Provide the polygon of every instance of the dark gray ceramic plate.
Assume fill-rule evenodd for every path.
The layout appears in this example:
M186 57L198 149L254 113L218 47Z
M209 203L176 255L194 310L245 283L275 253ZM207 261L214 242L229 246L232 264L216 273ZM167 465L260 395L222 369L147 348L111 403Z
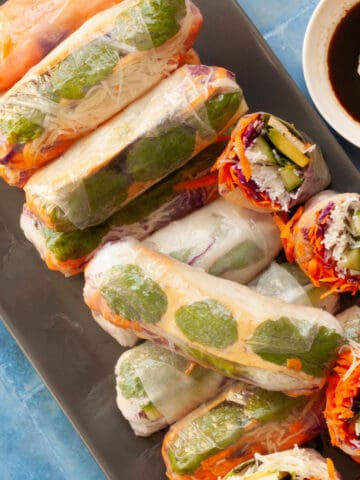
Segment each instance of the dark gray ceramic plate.
M113 367L122 349L98 328L82 301L83 276L65 280L60 274L48 271L31 245L25 240L18 226L20 212L24 197L21 191L7 187L2 181L0 185L0 315L83 439L108 477L115 480L163 480L165 476L160 454L162 433L147 439L136 438L115 407ZM270 111L293 122L306 131L322 146L333 176L333 187L340 191L359 191L360 175L311 106L307 102L242 11L233 0L196 0L204 15L204 27L196 45L204 63L225 66L235 72L252 110ZM360 480L360 469L342 454L329 447L326 438L317 441L317 447L333 457L345 480Z

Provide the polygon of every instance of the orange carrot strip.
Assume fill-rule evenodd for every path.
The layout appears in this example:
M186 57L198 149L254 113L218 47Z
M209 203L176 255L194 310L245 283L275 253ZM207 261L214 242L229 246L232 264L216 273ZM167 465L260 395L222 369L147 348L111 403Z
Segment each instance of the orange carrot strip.
M186 190L204 187L218 183L218 174L216 173L211 173L198 178L179 183L175 185L174 186L174 190Z
M333 461L329 458L326 459L327 465L327 466L329 477L330 480L336 480L336 473Z
M302 367L302 363L300 359L294 358L289 358L291 359L287 359L287 367L296 371L301 371Z

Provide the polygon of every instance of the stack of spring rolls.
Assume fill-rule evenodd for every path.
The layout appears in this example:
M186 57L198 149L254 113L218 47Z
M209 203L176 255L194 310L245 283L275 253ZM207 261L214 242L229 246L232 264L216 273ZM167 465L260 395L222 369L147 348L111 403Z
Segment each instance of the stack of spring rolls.
M341 293L360 290L360 196L356 193L321 192L330 182L330 175L319 147L293 124L266 111L246 114L248 107L234 74L221 67L202 65L192 47L203 23L200 11L190 0L103 0L61 3L47 0L28 5L24 19L16 15L24 0L10 0L0 8L1 39L0 90L6 90L0 101L0 174L8 184L25 188L26 199L20 221L23 230L49 268L70 276L85 271L84 299L97 323L122 345L134 347L121 355L115 367L117 404L137 435L147 436L174 423L164 440L162 451L169 479L188 480L310 478L316 480L340 480L331 459L325 460L311 450L292 449L319 434L328 425L332 442L358 461L360 455L359 386L359 315L356 307L335 318ZM277 258L283 245L287 261Z

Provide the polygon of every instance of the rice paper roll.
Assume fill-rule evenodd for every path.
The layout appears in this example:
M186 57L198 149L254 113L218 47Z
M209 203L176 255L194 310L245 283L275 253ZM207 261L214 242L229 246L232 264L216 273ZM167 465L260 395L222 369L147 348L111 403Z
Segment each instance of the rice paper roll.
M90 309L100 314L107 320L123 328L131 328L141 337L150 339L224 375L249 382L268 389L288 392L294 395L310 394L322 386L341 339L342 330L336 319L327 312L316 308L287 304L281 301L260 295L249 288L228 280L219 278L160 254L132 238L106 244L88 265L85 271L84 299Z
M360 342L360 307L354 306L338 316L339 320L344 327L345 336L348 340L348 344L343 347L338 357L336 365L328 379L328 385L326 393L326 408L324 413L332 444L338 447L353 458L357 463L360 463Z
M301 269L295 264L291 264L286 262L282 263L273 262L270 266L253 280L249 285L262 295L269 296L280 299L288 303L312 306L318 308L322 308L333 314L339 309L339 296L335 294L327 295L323 298L327 291L327 287L315 287Z
M278 228L270 214L264 214L244 209L222 199L218 199L214 202L179 220L172 223L150 236L147 242L151 248L192 266L201 268L211 274L243 283L250 281L272 261L281 250L281 245Z
M309 397L290 397L280 392L272 392L238 382L226 389L212 400L197 409L172 426L164 439L162 451L168 478L172 480L193 480L198 479L217 480L225 475L245 458L249 458L256 452L265 454L287 449L310 440L321 432L324 427L322 412L324 401L324 391Z
M295 447L294 449L265 455L256 453L253 459L244 462L233 469L229 474L224 477L224 480L277 480L281 479L312 480L341 480L342 478L335 468L331 459L322 457L318 452L312 449L302 449Z
M25 203L20 220L21 227L26 237L36 248L42 258L50 269L59 271L66 276L74 275L83 271L86 265L100 247L108 241L129 236L142 240L155 231L172 221L183 216L215 199L217 195L217 189L215 185L187 187L187 183L207 174L214 160L223 147L223 143L217 142L201 152L193 160L177 171L165 178L115 213L103 224L85 229L68 232L57 232L49 229L35 217Z
M183 357L164 349L160 346L149 342L145 342L140 345L129 350L121 355L115 367L117 399L118 408L129 422L136 435L143 436L148 436L176 421L204 402L213 397L226 382L225 377L211 370L205 369L198 365L194 365Z
M314 197L296 212L292 218L286 223L281 225L281 237L286 254L289 261L295 261L311 280L314 285L318 286L323 285L329 288L328 292L350 292L354 294L360 289L360 195L356 193L338 193L331 191L324 191Z
M245 207L262 211L277 211L287 212L294 206L304 202L316 193L324 189L330 182L330 173L321 153L320 148L294 126L270 113L259 112L242 117L234 130L228 145L215 164L214 169L218 171L219 193L228 200Z
M134 103L109 122L85 138L80 140L59 159L37 172L27 183L25 187L27 204L37 217L49 228L59 231L68 231L76 228L83 229L103 222L122 207L159 181L188 162L198 153L217 140L220 132L230 126L247 108L240 89L236 82L233 74L221 67L193 66L186 65L179 69L150 92ZM78 162L74 170L74 157Z
M74 2L69 1L64 4L64 0L8 0L0 8L0 92L8 89L25 74L28 70L42 59L54 48L92 16L101 11L111 7L122 0L94 0L86 1L78 0Z
M200 12L189 0L125 0L119 4L99 13L84 24L34 67L6 93L0 103L0 139L1 143L0 174L11 185L22 186L30 175L41 166L60 155L78 138L92 131L150 89L173 71L182 63L184 54L190 49L201 27L202 19ZM75 154L70 167L78 158Z

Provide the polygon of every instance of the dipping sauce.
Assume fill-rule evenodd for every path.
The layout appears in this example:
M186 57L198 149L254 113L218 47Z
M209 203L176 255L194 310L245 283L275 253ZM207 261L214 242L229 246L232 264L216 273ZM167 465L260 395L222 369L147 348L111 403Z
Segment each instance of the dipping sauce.
M353 119L360 122L360 21L360 2L348 11L337 27L330 42L327 59L328 65L329 78L334 92L338 100L346 111L350 114Z

